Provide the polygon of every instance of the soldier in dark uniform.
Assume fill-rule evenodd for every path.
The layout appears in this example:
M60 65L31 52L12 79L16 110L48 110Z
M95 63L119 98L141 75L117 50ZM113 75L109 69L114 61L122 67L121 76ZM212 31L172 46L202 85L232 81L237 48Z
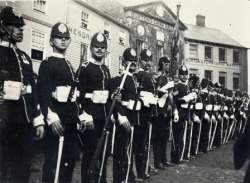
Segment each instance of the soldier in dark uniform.
M184 145L186 137L185 138L184 133L186 126L185 124L188 119L189 105L188 105L191 100L195 99L195 97L193 93L189 95L190 92L187 83L188 75L188 71L187 67L183 65L179 69L179 80L174 89L173 94L177 110L174 113L173 133L173 137L171 153L171 159L172 163L177 164L179 164L181 159L183 156L185 148L185 145Z
M199 95L200 93L200 80L198 76L194 75L193 75L187 80L190 82L188 82L190 90L197 93L197 99L193 101L189 101L191 102L190 111L190 119L192 124L189 125L193 125L193 129L190 129L191 132L192 130L192 135L190 132L189 142L187 143L190 143L191 141L190 147L188 154L189 157L187 158L194 157L196 154L196 149L198 148L197 146L199 145L201 129L201 121L202 109L202 105L201 100ZM191 136L191 140L190 139Z
M221 145L222 139L222 135L223 119L222 121L223 111L224 106L223 104L224 102L223 95L222 95L224 90L223 85L222 87L219 83L215 83L215 89L217 93L216 97L217 105L217 113L215 117L216 117L217 123L217 128L215 133L214 142L214 146L219 147Z
M31 58L17 47L17 43L22 42L23 38L23 27L25 23L21 14L16 8L6 7L0 12L0 34L1 38L0 49L0 102L1 100L0 109L1 113L0 126L0 182L8 182L7 178L8 170L10 170L10 175L9 182L17 182L28 183L30 177L31 155L31 150L35 134L35 139L41 139L44 134L44 124L43 119L38 102L36 89Z
M133 125L138 125L139 121L139 111L141 106L141 102L137 100L137 85L135 79L133 75L136 71L137 63L136 51L132 48L126 48L123 54L123 64L126 68L129 62L132 62L128 73L127 74L125 82L123 88L121 92L121 101L116 103L115 118L115 122L116 128L114 149L113 162L113 183L119 183L126 182L126 180L131 183L135 182L135 176L132 169L132 154L133 132ZM124 76L125 72L121 75L111 79L112 86L111 89L111 93L114 93L119 86Z
M109 69L103 64L103 60L105 56L107 49L107 39L103 33L97 33L92 36L90 47L91 53L91 57L89 61L83 64L79 79L80 83L80 99L83 109L89 114L93 116L93 121L86 123L86 128L85 132L81 136L83 144L83 155L81 167L82 179L82 183L89 182L88 170L96 148L98 140L102 133L108 111L108 105L107 101L109 97L109 82L111 77ZM106 182L106 157L103 163L103 170L101 178L101 182L104 183ZM100 165L103 159L100 156ZM100 174L99 173L99 168L96 173Z
M135 125L134 144L135 158L136 168L139 180L143 180L149 177L148 172L146 168L147 164L147 160L148 148L151 148L146 146L149 142L148 138L149 136L149 125L151 125L151 120L152 116L155 112L155 105L157 104L157 100L154 95L155 95L156 85L156 81L153 76L150 72L150 68L152 63L152 55L151 51L147 49L143 49L140 54L140 61L141 67L136 75L137 81L139 83L140 89L140 97L143 103L142 107L140 111L140 120L139 125Z
M154 118L153 131L154 134L153 139L154 165L156 169L166 169L170 164L169 162L167 165L167 144L169 136L170 128L170 124L172 116L173 105L173 101L172 92L174 85L174 81L169 81L168 75L169 71L170 62L167 57L161 57L159 60L159 67L158 71L162 74L157 78L156 77L158 93L158 99L159 97L157 108L158 116Z
M45 146L44 152L45 156L42 179L43 182L53 182L55 177L55 172L57 160L59 137L64 135L64 140L59 177L59 182L72 182L72 175L75 165L76 158L78 157L79 149L77 142L77 123L79 123L82 129L84 116L80 114L79 108L76 102L77 92L75 91L71 101L68 105L67 100L70 88L74 85L74 71L69 61L65 57L66 51L70 43L70 36L68 28L64 23L56 23L52 28L51 32L50 43L53 49L52 55L42 62L39 69L39 75L37 83L39 94L39 98L42 110L47 126L44 142Z
M203 153L207 153L208 147L209 136L209 132L211 120L210 115L209 115L212 109L209 98L208 82L209 82L207 78L203 78L201 81L201 88L200 97L203 105L202 114L202 124L200 144L199 148L199 152Z

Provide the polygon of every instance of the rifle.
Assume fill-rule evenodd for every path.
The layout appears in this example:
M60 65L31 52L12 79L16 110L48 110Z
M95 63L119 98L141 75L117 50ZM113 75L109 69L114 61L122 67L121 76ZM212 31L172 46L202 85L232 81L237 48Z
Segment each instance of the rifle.
M113 101L106 119L105 122L101 136L99 140L98 141L94 154L89 167L88 170L88 174L90 178L89 180L90 183L94 182L94 171L96 167L97 162L101 151L102 146L105 140L105 136L107 132L107 128L112 114L116 103L118 99L117 99L114 97ZM119 95L121 92L123 88L131 63L132 62L129 62L124 75L121 82L119 87L118 87L116 92L115 95Z
M84 47L83 52L83 54L80 61L78 70L77 71L73 79L73 83L70 89L69 94L67 98L66 107L66 109L69 109L69 106L74 95L75 89L76 89L79 82L79 77L84 59L86 51ZM62 153L64 140L64 136L60 136L59 141L58 152L57 163L56 170L55 174L54 183L56 183L58 182L60 166ZM65 115L66 118L67 114L67 112Z

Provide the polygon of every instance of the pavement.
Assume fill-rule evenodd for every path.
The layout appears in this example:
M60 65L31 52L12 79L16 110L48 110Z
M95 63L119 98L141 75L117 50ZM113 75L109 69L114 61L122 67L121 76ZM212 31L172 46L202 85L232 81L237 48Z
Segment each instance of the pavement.
M151 175L150 178L145 181L147 183L201 183L242 183L248 162L245 163L244 167L240 170L236 171L233 166L233 157L232 144L227 144L210 152L200 155L193 159L187 162L167 168L167 170L161 170L155 175ZM38 172L32 172L30 183L41 183L42 166L43 160L43 155L38 155L33 160L33 164L41 170ZM77 161L75 169L72 183L80 183L80 166L81 162ZM112 157L110 157L108 161L107 174L108 179L108 183L112 183ZM153 162L152 157L150 162Z

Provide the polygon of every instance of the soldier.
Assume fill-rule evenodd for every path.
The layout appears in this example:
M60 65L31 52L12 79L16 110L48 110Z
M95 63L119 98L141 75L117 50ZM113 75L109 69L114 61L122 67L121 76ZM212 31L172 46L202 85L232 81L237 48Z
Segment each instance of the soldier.
M209 132L211 120L210 115L212 108L211 104L210 103L209 97L208 82L209 82L207 78L203 78L201 81L201 90L200 95L201 101L203 105L202 112L202 122L201 137L200 142L199 153L207 153L209 141Z
M106 54L107 48L107 39L103 33L97 32L99 33L94 34L91 40L90 48L91 52L91 57L89 61L83 64L79 79L80 83L80 100L84 110L93 117L93 121L86 123L86 130L81 136L83 144L83 155L81 167L82 179L83 183L88 183L90 178L88 172L98 141L102 133L108 111L108 105L107 101L109 97L109 82L111 77L109 69L103 64L103 60ZM104 166L103 172L100 172L101 176L101 182L106 182L106 162L107 158L103 159L100 157L94 157L99 158L100 162ZM98 175L94 177L98 179ZM96 171L100 171L100 168Z
M18 182L28 183L30 177L31 155L31 150L35 133L35 139L41 139L44 134L44 124L43 119L38 102L36 89L31 58L17 47L17 43L23 42L23 27L25 24L24 20L20 12L16 8L10 7L5 7L0 14L0 34L1 38L0 49L0 89L1 87L0 96L1 105L0 106L1 115L0 126L0 182ZM10 174L9 181L7 179L7 173L10 168Z
M121 95L121 101L116 104L115 118L115 122L116 128L114 149L113 164L113 183L131 182L131 183L135 182L135 176L132 169L132 155L133 133L133 126L139 124L139 111L141 106L141 102L137 98L137 85L135 79L133 75L136 71L137 63L136 51L132 48L128 48L123 52L123 56L122 60L125 67L128 67L129 62L132 62L128 72L126 78ZM111 79L112 85L111 90L113 94L117 88L118 88L125 74L125 71L122 75Z
M169 166L171 165L167 160L167 144L169 136L170 128L170 124L172 116L173 104L172 90L174 86L174 81L170 81L169 77L168 77L170 62L167 57L161 57L159 60L159 67L158 71L162 74L157 78L156 79L157 83L158 95L159 99L157 107L158 116L153 120L154 122L153 128L154 133L153 144L154 160L154 164L155 168L160 169L166 169L168 165Z
M65 55L70 42L70 36L68 27L62 23L56 23L52 28L50 38L50 44L53 50L52 55L42 62L39 69L39 75L37 83L38 87L40 101L42 110L47 126L45 137L45 156L42 179L43 182L53 182L55 177L55 173L57 158L59 139L60 136L64 136L64 140L59 177L59 182L72 182L72 174L75 166L75 162L78 156L79 150L77 142L77 123L79 123L81 129L83 125L83 115L79 116L78 106L76 103L77 93L75 90L72 100L68 105L67 101L70 89L74 84L74 72L70 62L66 59Z
M174 115L173 132L173 137L171 153L171 159L172 163L177 164L181 163L180 162L183 158L185 147L186 140L186 136L185 132L187 129L187 124L189 109L189 101L195 99L195 95L192 93L190 94L189 88L186 81L187 81L188 77L188 71L187 67L183 65L179 69L179 80L175 87L174 92L173 90L173 95L177 110L174 111Z
M150 140L149 138L152 131L151 124L152 117L155 112L155 106L158 100L155 98L156 82L153 76L150 72L150 70L152 63L152 55L151 51L147 49L143 49L140 54L140 61L141 67L136 75L137 81L140 87L140 97L143 103L142 107L140 111L140 121L139 125L135 125L134 145L135 157L136 168L138 176L138 180L141 181L149 177L148 170L149 161L148 157L150 145Z
M188 80L190 91L193 91L197 93L197 99L194 101L190 101L191 103L189 118L190 116L190 122L194 124L190 124L190 132L189 143L188 158L193 157L195 157L196 154L197 156L196 149L198 149L200 139L201 129L201 121L202 109L202 105L201 100L199 95L200 93L200 81L198 76L194 75L192 75Z

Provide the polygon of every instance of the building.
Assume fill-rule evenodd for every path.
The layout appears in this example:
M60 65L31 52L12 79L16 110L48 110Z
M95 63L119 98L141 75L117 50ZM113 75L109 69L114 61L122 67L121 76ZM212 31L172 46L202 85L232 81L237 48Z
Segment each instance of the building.
M85 2L76 0L62 0L54 1L39 0L35 1L6 1L8 6L14 6L20 10L25 20L24 34L24 38L23 42L19 44L20 48L30 55L34 63L34 70L37 72L41 62L43 60L53 52L49 43L51 27L59 21L67 24L70 30L71 36L71 43L68 49L66 56L75 69L79 66L79 62L82 56L82 48L84 47L88 48L87 55L89 58L89 46L92 35L97 32L103 32L108 39L108 52L104 61L105 64L110 68L112 77L118 75L121 67L119 60L125 48L129 47L129 33L130 29L125 25L98 10ZM2 7L6 6L5 2L0 2L0 6Z
M227 88L235 90L239 89L242 91L247 91L247 74L248 70L247 57L247 50L249 49L243 46L233 39L219 30L209 28L205 27L205 17L201 15L197 15L196 20L196 25L190 25L186 24L187 28L184 35L185 37L185 60L186 64L189 69L190 75L195 74L201 78L205 77L210 79L214 82L218 82Z
M130 42L131 46L137 49L138 54L142 49L147 48L152 51L153 57L154 66L153 68L156 72L158 68L158 61L160 57L165 56L171 58L171 47L174 27L175 27L177 17L166 4L162 1L155 1L149 3L141 4L133 6L125 7L124 10L124 14L126 18L127 25L131 28ZM188 28L180 21L180 34L179 38L180 42L179 51L179 63L184 59L184 31Z

